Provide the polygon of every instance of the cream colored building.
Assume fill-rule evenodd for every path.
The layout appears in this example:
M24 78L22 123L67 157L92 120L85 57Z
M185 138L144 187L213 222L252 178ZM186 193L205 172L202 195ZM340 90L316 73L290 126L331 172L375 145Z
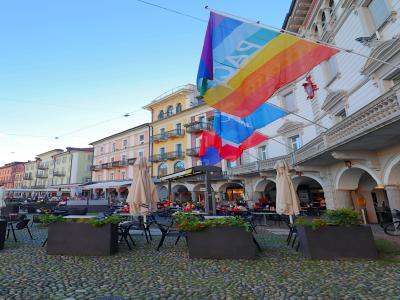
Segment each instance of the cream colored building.
M317 40L330 43L362 54L366 57L343 51L316 67L309 73L319 88L314 99L308 101L303 87L304 77L278 91L269 101L296 113L287 116L260 131L274 138L248 151L243 155L241 164L228 170L230 177L241 180L252 201L257 202L259 198L274 197L276 172L273 167L278 160L285 159L292 167L292 178L302 205L320 205L323 198L328 208L350 207L361 210L359 198L365 200L368 223L377 223L390 217L390 209L400 209L400 70L392 66L400 66L400 2L385 0L360 1L348 0L293 0L283 28Z
M22 188L27 189L31 189L35 188L36 182L37 166L38 162L36 160L34 161L29 161L24 164L25 171L23 177L23 179Z
M51 187L62 191L69 192L72 197L81 193L80 185L91 181L91 167L93 159L93 148L79 148L67 147L66 151L54 155L53 160L54 166Z
M52 185L53 177L54 164L53 157L55 155L63 152L63 150L61 149L54 149L38 155L37 154L36 160L37 158L37 166L36 181L35 188L42 189L48 188Z

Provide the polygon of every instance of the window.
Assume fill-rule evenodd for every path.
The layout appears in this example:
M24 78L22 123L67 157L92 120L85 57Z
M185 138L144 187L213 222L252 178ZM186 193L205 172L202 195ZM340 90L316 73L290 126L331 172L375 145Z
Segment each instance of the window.
M266 160L267 158L267 147L268 146L264 145L258 148L258 156L260 160Z
M126 162L126 155L122 155L121 160L123 161L121 162Z
M182 155L182 144L176 144L175 146L175 150L179 156Z
M167 109L167 116L172 116L173 114L173 106L169 106Z
M99 160L99 165L101 165L102 164L102 160Z
M285 94L283 97L283 105L285 109L291 112L296 110L296 106L295 99L293 92L292 92Z
M103 154L104 150L103 146L101 146L100 149L100 153Z
M184 162L180 161L179 160L176 164L175 162L174 168L174 172L176 172L183 171L185 168Z
M97 177L97 181L101 181L101 175L98 175Z
M236 167L237 163L236 165L236 161L227 161L227 167L229 168Z
M92 155L90 154L88 154L87 159L88 157L88 161L92 161Z
M182 111L182 107L181 103L178 103L176 106L176 113L178 113Z
M138 153L138 157L141 158L145 157L144 156L144 155L143 151L139 151Z
M181 123L177 123L179 124L176 124L176 131L178 135L180 135L182 131L182 127Z
M337 62L335 57L332 57L330 58L324 62L322 66L325 79L326 83L326 85L329 85L337 76L338 75Z
M124 180L125 180L126 171L125 173L125 171L121 171L121 179Z
M139 135L139 144L144 144L144 138L145 138L144 134L140 134L142 135Z
M114 162L114 156L113 158L112 156L110 161L111 163Z
M114 143L112 143L112 151L114 152L116 149L116 144Z
M159 150L159 154L161 159L165 159L165 148L163 147L162 146Z
M110 172L110 180L114 180L114 172Z
M340 122L341 121L345 118L346 118L347 114L346 116L346 110L344 109L342 110L335 115L335 118L336 122Z
M62 163L65 163L66 161L66 157L63 157L62 159Z
M289 137L289 140L290 146L294 152L295 151L298 150L301 146L301 140L299 135L294 135L296 136Z
M167 175L167 164L165 163L161 163L158 168L158 177L161 177Z
M164 112L165 111L161 110L158 115L158 120L160 120L164 118Z
M125 140L127 139L123 140L123 148L127 148L127 140Z
M391 12L389 8L386 0L372 0L367 6L369 12L371 16L372 22L373 20L375 30L378 30L383 24L391 14Z

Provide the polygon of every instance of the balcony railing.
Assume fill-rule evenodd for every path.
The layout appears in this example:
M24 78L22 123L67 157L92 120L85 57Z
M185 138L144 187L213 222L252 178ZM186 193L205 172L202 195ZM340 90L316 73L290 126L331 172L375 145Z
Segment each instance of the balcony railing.
M100 171L102 169L102 165L92 165L90 168L91 171Z
M26 180L32 180L33 178L31 174L24 174L23 179Z
M189 156L198 156L200 148L198 147L194 148L192 148L186 149L186 155Z
M65 176L65 172L63 171L59 171L55 170L57 171L53 171L53 176L59 176L60 177Z
M128 165L134 165L134 164L136 160L136 158L131 158L127 160Z
M183 159L184 157L184 153L181 151L172 151L174 152L170 152L166 153L166 156L168 160Z
M34 188L40 189L45 188L45 185L35 185Z
M40 170L47 170L48 168L49 167L44 164L38 164L38 167L36 167Z
M48 178L48 174L40 174L40 173L35 176L38 178Z
M197 133L202 131L203 130L210 130L212 126L212 124L207 122L200 122L196 121L196 122L189 123L184 125L186 127L186 131L189 133Z
M156 143L162 141L166 141L168 138L167 133L163 132L165 133L162 133L154 135L150 138L151 142L152 143Z
M166 132L168 138L175 137L179 137L184 136L185 132L185 130L181 129L176 129Z
M165 153L163 154L157 154L150 157L150 162L157 162L164 161L168 158L167 157Z

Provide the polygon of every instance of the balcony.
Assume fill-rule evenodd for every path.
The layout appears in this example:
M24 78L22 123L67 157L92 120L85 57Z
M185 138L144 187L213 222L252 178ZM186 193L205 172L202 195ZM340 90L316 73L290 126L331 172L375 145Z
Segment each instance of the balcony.
M198 147L194 148L192 148L186 149L186 155L189 156L198 156L200 148Z
M48 174L37 174L36 177L39 178L48 178Z
M48 168L49 167L42 163L39 163L37 168L40 170L47 170Z
M108 169L112 168L112 163L103 163L102 165L101 163L101 168L104 169Z
M279 161L283 159L284 160L290 165L294 164L293 163L292 159L292 155L288 155L280 156L269 159L263 160L258 161L229 168L227 174L231 176L240 175L253 174L257 174L260 172L265 172L274 170L275 164Z
M24 174L23 177L24 180L33 180L33 178L31 174Z
M185 132L185 130L181 129L176 129L166 132L167 137L170 138L176 137L180 137L184 136Z
M53 176L56 176L61 177L65 176L65 172L63 171L59 171L55 170L54 172L53 170Z
M150 162L158 162L165 161L167 159L166 154L157 154L150 157Z
M169 160L183 159L184 157L184 153L181 151L172 151L174 152L170 152L166 153L166 158Z
M102 169L102 165L92 165L90 168L91 171L100 171Z
M128 165L134 165L134 164L136 160L136 158L131 158L127 160Z
M166 141L168 138L167 134L164 132L165 133L156 134L158 135L153 135L150 140L152 144L153 143L157 143L161 141Z
M205 131L211 130L212 126L212 124L207 122L201 122L198 121L190 123L183 125L186 127L186 131L189 133L198 133L202 131L203 130L207 130Z

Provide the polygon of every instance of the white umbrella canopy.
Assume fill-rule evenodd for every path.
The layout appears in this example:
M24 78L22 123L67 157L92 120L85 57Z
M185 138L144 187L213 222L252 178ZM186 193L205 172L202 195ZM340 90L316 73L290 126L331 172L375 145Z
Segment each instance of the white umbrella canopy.
M298 197L293 185L289 172L289 167L285 160L281 160L276 163L275 168L277 173L276 180L276 212L279 214L289 215L292 222L292 215L299 215L299 202Z
M149 173L148 168L147 162L144 158L140 158L134 166L133 171L133 181L128 194L127 199L127 203L129 203L130 211L131 214L141 214L145 215L149 213L157 210L157 203L159 199L156 187L153 182Z
M0 186L0 208L5 207L6 205L4 199L4 188Z

